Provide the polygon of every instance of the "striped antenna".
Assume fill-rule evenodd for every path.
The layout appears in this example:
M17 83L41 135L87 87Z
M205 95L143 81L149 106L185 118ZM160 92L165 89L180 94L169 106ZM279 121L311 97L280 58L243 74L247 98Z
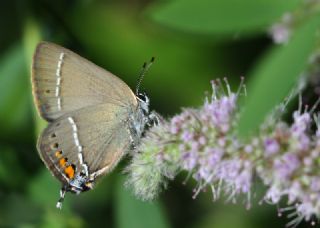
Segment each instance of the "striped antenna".
M146 63L146 61L143 65L140 73L139 76L136 88L136 95L138 95L141 83L145 75L153 63L154 63L155 57L152 57L150 61L148 62L150 63Z

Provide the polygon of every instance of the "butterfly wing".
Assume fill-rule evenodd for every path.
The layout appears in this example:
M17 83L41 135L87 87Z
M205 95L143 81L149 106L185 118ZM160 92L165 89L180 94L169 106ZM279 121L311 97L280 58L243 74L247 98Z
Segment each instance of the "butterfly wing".
M137 106L120 106L116 104L108 103L88 107L66 114L48 125L41 135L38 141L38 148L41 158L52 173L63 183L67 183L73 177L68 176L67 166L64 159L67 159L68 164L73 165L75 173L82 171L84 163L88 168L89 174L99 176L110 171L118 162L128 150L131 143L130 124L130 115Z
M81 108L104 103L111 103L117 105L129 105L137 103L135 96L129 87L123 81L107 71L99 67L71 51L53 43L45 42L41 42L37 47L33 58L32 71L32 80L34 100L41 117L48 121L52 121L68 113Z

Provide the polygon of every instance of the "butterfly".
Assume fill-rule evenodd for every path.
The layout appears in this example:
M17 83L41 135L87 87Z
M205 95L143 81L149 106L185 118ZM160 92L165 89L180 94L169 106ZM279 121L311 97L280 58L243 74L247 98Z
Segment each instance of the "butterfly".
M154 59L148 64L144 64L135 93L120 79L111 73L83 58L77 54L56 44L48 42L40 42L37 46L33 57L32 70L32 88L35 105L41 117L49 123L38 138L37 147L40 157L50 171L62 184L59 199L56 206L61 209L66 192L78 194L92 189L98 178L108 173L116 166L123 156L138 145L147 127L157 123L159 118L156 113L149 110L149 98L143 93L139 93L139 86L144 74L151 65Z

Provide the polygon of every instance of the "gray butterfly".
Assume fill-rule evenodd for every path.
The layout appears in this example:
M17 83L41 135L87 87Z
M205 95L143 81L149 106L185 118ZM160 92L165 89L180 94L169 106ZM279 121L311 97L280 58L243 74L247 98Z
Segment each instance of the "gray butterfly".
M136 94L120 79L109 72L99 67L71 51L53 43L41 42L36 48L33 59L32 70L32 83L34 100L39 113L49 123L47 127L41 134L38 140L37 147L41 158L51 172L62 184L60 196L56 206L60 209L66 192L79 193L92 189L97 178L111 171L128 151L137 146L146 127L151 124L157 122L157 115L149 112L149 100L147 96L139 93L138 88L144 73L151 64L144 67L137 87Z

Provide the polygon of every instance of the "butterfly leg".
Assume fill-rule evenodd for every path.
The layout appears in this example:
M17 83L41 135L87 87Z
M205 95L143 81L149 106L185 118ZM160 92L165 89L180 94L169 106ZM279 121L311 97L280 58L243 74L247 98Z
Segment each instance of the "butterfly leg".
M133 155L136 151L137 153L137 143L134 139L132 135L135 135L136 133L136 132L129 128L127 128L128 133L130 140L130 150L127 152L131 155Z
M157 112L153 111L148 115L147 120L147 125L150 127L154 126L159 125L159 123L163 121L163 119Z
M131 145L133 150L137 149L136 148L135 143L133 142L135 142L132 136L132 131L131 133L130 129L127 129L129 137L130 137L130 145Z
M62 203L63 203L66 191L66 187L64 186L63 186L60 191L60 197L56 205L56 206L58 209L62 209Z

